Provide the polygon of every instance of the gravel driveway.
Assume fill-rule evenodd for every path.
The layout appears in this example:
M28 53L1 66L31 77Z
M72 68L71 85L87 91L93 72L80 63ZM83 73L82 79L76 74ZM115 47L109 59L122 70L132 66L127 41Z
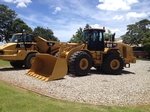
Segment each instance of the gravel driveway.
M24 74L29 70L14 70L14 69L10 67L0 68L0 80L3 81L10 83L18 87L20 87L26 89L55 98L59 99L70 100L68 101L87 103L99 105L133 105L150 104L150 61L145 61L137 60L137 64L131 64L131 68L125 68L123 71L122 75L113 75L105 74L101 72L98 72L93 68L88 76L78 77L72 77L68 75L65 76L64 79L46 82L40 80L34 77Z

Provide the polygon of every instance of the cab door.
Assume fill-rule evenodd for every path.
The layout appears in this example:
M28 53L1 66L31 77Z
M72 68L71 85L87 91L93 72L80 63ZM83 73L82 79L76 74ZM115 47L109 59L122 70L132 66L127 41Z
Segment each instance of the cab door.
M104 36L103 38L103 32L100 30L91 30L89 36L88 49L94 51L104 51L104 38L103 40Z

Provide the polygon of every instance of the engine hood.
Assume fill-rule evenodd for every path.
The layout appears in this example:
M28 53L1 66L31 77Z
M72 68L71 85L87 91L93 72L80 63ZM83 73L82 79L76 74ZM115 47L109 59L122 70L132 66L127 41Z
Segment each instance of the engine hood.
M0 46L0 50L14 50L16 47L17 43L7 43L5 44Z

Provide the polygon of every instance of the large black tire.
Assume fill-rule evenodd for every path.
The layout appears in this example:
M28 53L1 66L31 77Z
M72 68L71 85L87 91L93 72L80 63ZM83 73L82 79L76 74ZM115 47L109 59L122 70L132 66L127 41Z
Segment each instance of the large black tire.
M111 55L106 55L108 56L104 57L104 61L102 67L103 71L106 73L112 74L116 75L121 74L124 64L123 58L118 54L109 54Z
M35 57L35 53L31 53L33 54L29 54L26 58L24 64L25 62L25 68L30 69L34 61Z
M22 68L23 66L23 62L21 61L13 61L9 63L11 64L10 65L14 67L15 68Z
M91 68L92 64L92 60L90 56L90 55L83 51L78 51L73 54L71 56L69 60L69 72L74 75L79 76L84 76L88 74Z

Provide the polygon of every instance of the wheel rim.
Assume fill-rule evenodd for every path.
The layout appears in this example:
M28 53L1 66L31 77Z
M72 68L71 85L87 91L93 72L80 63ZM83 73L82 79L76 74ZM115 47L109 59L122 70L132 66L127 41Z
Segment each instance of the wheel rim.
M33 65L35 58L36 57L32 57L30 60L31 65Z
M85 58L84 58L80 60L80 64L79 65L82 70L83 70L87 69L88 65L88 60Z
M120 62L116 59L115 59L111 61L110 66L112 69L117 70L120 66Z

